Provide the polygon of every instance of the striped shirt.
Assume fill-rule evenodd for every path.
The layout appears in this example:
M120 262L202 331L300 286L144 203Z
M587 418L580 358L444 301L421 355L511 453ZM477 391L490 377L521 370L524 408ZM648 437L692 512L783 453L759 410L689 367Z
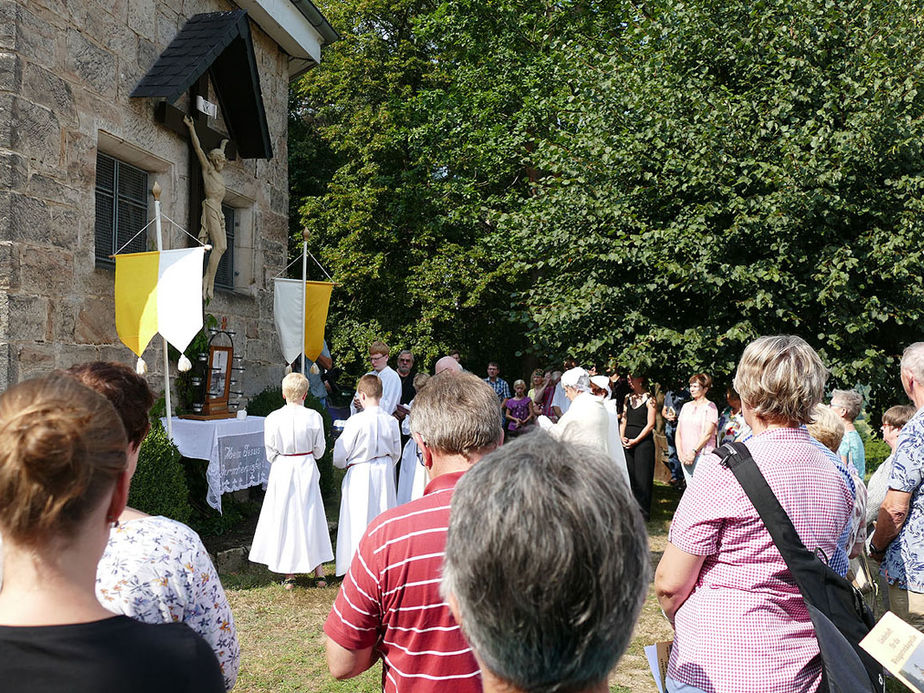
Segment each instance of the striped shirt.
M367 528L324 627L325 633L343 648L357 651L374 645L383 662L383 690L387 693L403 691L428 692L480 693L482 689L479 669L469 646L439 592L439 586L453 490L462 472L441 475L429 483L422 498L381 513Z

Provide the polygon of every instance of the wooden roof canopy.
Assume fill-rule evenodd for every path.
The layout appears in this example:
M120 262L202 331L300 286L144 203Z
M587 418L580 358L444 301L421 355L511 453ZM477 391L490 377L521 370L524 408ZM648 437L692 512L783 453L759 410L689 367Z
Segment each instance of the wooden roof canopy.
M213 85L230 138L236 145L238 155L244 158L272 159L272 148L247 13L240 9L232 11L197 14L189 19L130 94L134 98L161 98L171 105L207 72Z

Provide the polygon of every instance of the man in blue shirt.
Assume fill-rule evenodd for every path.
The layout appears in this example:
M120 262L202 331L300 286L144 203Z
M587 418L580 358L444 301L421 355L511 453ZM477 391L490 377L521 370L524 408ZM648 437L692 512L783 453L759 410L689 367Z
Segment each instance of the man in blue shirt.
M906 348L901 359L901 380L906 393L918 411L900 432L894 455L888 490L879 512L875 531L869 542L869 553L872 558L881 561L881 573L888 580L890 608L898 616L924 632L924 487L924 385L924 342L918 342Z
M683 405L690 400L690 392L682 387L678 390L671 390L666 393L662 409L662 416L665 421L665 434L668 451L668 466L671 472L670 485L675 486L684 486L684 480L681 465L676 449L675 438L678 416Z

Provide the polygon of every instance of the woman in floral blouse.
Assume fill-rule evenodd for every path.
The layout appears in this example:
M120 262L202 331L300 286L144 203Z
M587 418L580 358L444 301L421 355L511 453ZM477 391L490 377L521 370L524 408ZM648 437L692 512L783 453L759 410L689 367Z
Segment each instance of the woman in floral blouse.
M221 668L226 690L234 686L239 668L240 652L233 616L216 571L198 535L186 525L161 516L152 516L126 507L111 532L105 551L97 567L96 596L107 610L147 623L184 622L205 639L212 648ZM129 441L128 454L130 475L135 471L141 444L150 428L148 413L154 401L153 395L145 379L120 363L95 362L75 366L66 373L109 399L122 419Z

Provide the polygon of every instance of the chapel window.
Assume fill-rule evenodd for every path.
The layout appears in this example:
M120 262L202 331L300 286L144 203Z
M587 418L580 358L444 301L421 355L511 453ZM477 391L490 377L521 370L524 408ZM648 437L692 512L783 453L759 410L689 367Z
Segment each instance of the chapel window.
M147 252L147 232L140 232L148 222L148 172L103 153L97 153L97 160L95 198L96 208L95 235L95 257L98 266L114 266L114 260L110 256L119 253Z
M235 251L235 232L238 222L238 217L236 208L223 204L222 209L225 222L225 227L227 242L227 248L219 263L215 278L215 287L233 291L235 287L235 265L234 261Z

